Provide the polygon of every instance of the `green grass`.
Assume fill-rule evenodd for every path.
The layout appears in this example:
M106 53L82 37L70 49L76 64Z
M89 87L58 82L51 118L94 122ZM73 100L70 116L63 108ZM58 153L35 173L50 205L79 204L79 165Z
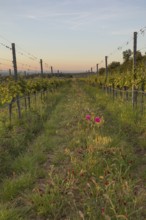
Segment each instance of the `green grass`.
M25 220L24 219L26 220L25 217L21 217L21 216L17 211L12 208L9 207L9 208L5 206L1 205L0 206L0 219L3 220L23 220L21 219Z
M79 81L74 81L62 89L56 96L55 104L48 102L48 114L42 115L43 125L33 138L30 138L26 149L17 155L11 166L12 175L8 178L4 178L0 188L0 200L1 202L0 219L16 219L39 220L48 219L54 220L67 219L75 220L84 219L117 220L121 219L136 220L144 220L146 215L144 208L145 206L145 190L144 186L145 178L145 157L143 154L139 160L139 154L145 150L145 143L141 137L145 131L145 125L138 114L131 111L130 106L126 105L119 100L114 102L106 95L95 87ZM100 125L94 122L94 116L100 116L102 119ZM85 118L87 114L91 114L91 120L87 121Z
M1 194L0 192L1 201L8 201L13 199L22 191L27 188L30 188L32 185L34 180L33 177L29 174L22 174L18 176L18 177L14 175L13 180L12 178L4 180L2 185L1 188Z

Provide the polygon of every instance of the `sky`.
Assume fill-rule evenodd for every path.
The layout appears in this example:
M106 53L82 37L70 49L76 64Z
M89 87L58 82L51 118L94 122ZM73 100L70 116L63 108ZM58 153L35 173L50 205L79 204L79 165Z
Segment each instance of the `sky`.
M50 71L50 67L53 66L55 72L58 70L63 72L68 71L78 72L87 71L91 69L96 70L96 64L99 64L99 68L105 65L104 62L106 56L108 56L108 63L114 61L118 61L122 62L122 53L124 50L133 48L133 32L138 31L138 49L142 49L143 54L146 50L146 0L61 0L0 0L0 70L11 68L12 52L4 46L11 46L11 42L16 44L16 52L18 67L18 69L25 69L29 71L31 69L39 69L40 66L39 62L42 58L43 62L44 71ZM145 31L142 35L140 29Z

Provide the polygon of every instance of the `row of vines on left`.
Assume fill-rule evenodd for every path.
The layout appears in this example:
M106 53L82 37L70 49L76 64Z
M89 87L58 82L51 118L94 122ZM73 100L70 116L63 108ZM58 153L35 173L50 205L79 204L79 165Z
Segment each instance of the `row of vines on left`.
M0 83L0 117L1 119L4 123L8 121L11 123L13 119L17 117L17 118L21 119L23 114L25 114L28 110L37 108L47 95L49 92L53 92L58 86L61 86L64 80L53 78L47 79L49 78L42 78L38 77L38 78L29 79L19 78L19 80L15 82L12 78L8 78Z

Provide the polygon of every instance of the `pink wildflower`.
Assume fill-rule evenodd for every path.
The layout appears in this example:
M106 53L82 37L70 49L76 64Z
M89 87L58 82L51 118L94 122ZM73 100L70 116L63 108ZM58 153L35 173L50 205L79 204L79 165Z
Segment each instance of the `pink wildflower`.
M90 120L91 118L91 116L90 115L86 115L86 120Z
M104 207L103 209L102 207L101 211L104 216L105 211Z
M95 117L94 121L97 123L99 123L101 120L101 118L99 117Z

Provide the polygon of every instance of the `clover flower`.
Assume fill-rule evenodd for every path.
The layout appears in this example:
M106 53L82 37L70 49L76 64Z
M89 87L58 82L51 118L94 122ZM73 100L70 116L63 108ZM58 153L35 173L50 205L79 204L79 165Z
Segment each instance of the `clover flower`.
M90 115L86 115L86 120L90 120L91 118L91 116Z
M97 123L100 123L101 122L101 118L99 117L95 117L94 121Z

